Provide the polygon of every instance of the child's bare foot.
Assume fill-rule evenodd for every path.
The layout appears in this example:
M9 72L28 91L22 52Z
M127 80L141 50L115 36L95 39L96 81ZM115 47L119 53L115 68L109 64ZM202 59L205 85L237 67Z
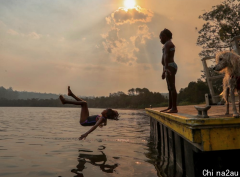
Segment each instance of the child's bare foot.
M178 110L176 109L173 110L173 109L170 110L165 113L178 113Z
M59 98L61 100L62 104L66 104L66 101L62 95L60 95Z
M71 90L70 91L70 86L68 86L68 96L73 96L73 94Z
M171 109L172 108L168 108L166 109L159 111L161 112L165 112Z

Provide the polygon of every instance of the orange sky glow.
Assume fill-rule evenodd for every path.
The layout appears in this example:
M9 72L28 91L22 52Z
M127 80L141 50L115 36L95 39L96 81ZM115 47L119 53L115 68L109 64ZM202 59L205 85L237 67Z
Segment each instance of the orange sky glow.
M213 5L221 4L222 0L148 0L125 0L118 1L106 0L96 1L98 0L68 1L60 0L51 2L32 0L31 3L27 1L23 3L16 0L11 1L2 1L0 8L0 60L1 64L0 68L1 86L6 88L11 87L15 90L65 94L68 84L78 95L93 96L107 96L111 93L119 91L127 92L131 88L147 88L151 91L164 93L168 92L165 80L161 80L162 68L161 62L162 48L159 38L160 31L167 27L173 34L173 42L176 46L175 60L179 67L176 77L176 83L177 91L188 86L188 82L195 81L201 77L202 63L198 54L202 49L195 44L198 36L196 26L199 30L204 22L197 17L210 9Z

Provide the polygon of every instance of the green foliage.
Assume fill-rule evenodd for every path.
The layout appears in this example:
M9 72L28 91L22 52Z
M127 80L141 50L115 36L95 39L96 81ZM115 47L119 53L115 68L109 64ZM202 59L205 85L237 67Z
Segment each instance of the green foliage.
M159 93L154 92L150 92L147 88L140 89L142 88L137 88L135 89L133 88L128 90L128 95L123 92L120 91L116 93L111 93L110 92L109 97L97 97L93 99L85 98L85 99L88 103L89 107L91 107L96 108L94 107L103 108L109 108L107 107L116 108L132 108L141 109L152 106L155 107L160 103L167 102L167 101L164 97L164 96Z
M157 107L167 107L168 106L168 102L163 102L159 104L158 103Z
M139 88L135 89L129 89L131 90L128 95L121 91L119 91L116 93L111 93L110 92L109 97L89 97L83 98L88 102L88 106L94 108L130 108L143 109L150 106L151 104L154 108L155 107L160 104L164 103L168 102L167 101L164 96L159 93L154 92L150 92L147 88ZM36 98L24 100L25 99L17 99L17 97L13 98L16 100L9 100L7 96L3 97L0 97L0 106L15 106L22 107L20 106L39 107L75 107L77 106L71 105L62 105L59 99L40 99ZM2 87L3 90L7 90L5 89ZM18 93L17 91L14 92ZM1 92L1 87L0 90Z
M236 36L240 34L240 0L226 0L219 5L217 5L212 7L211 11L207 12L206 12L198 17L206 22L198 32L199 34L197 41L197 45L202 46L203 50L198 54L202 57L210 56L214 56L215 52L220 50L229 48L231 46L230 43L231 39Z
M163 107L168 106L168 100L164 96L157 92L152 92L145 88L138 88L136 89L131 89L130 88L131 92L128 91L128 95L121 91L119 91L116 93L110 93L108 97L87 97L83 99L87 101L89 108L126 108L143 109L151 106L154 107ZM205 94L209 92L207 84L203 81L199 79L197 82L190 82L186 88L181 89L178 95L178 105L184 105L197 104L205 102ZM24 100L25 99L15 99L18 97L14 97L15 100L13 100L13 96L9 97L12 99L8 99L7 94L5 94L5 97L0 97L0 106L15 106L19 107L23 106L32 107L78 107L74 105L62 105L59 99L40 99L36 98ZM17 93L17 91L12 91L12 89L6 89L0 86L0 93L5 92Z
M188 86L188 87L180 89L180 91L178 95L178 101L179 105L197 104L198 104L205 101L205 94L209 92L209 89L206 83L199 79L197 82L190 82Z

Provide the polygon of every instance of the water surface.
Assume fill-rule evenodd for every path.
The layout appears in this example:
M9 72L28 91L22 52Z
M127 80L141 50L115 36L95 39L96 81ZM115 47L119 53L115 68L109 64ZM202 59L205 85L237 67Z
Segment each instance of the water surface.
M89 134L86 140L79 141L78 137L92 127L84 127L79 125L80 108L52 108L0 107L0 176L23 177L29 176L32 177L44 176L79 177L104 177L119 176L158 177L154 164L156 163L154 160L155 155L149 139L150 134L149 119L144 110L118 110L121 117L119 121L114 121L108 120L108 125L102 128L97 128L93 133ZM102 109L90 109L90 114L93 115L101 113Z

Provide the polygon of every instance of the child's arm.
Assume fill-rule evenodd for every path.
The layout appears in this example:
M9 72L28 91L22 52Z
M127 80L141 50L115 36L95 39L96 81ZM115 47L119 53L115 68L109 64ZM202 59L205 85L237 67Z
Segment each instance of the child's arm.
M108 125L107 124L107 118L104 123L104 126Z
M163 55L164 59L164 66L165 64L164 68L164 72L166 72L170 74L171 76L171 73L168 68L169 58L170 46L171 48L170 44L166 44L165 48L164 57Z
M96 129L99 125L103 123L103 118L100 118L96 123L89 131L82 135L81 136L80 138L79 136L79 140L85 139L88 135L89 134Z

